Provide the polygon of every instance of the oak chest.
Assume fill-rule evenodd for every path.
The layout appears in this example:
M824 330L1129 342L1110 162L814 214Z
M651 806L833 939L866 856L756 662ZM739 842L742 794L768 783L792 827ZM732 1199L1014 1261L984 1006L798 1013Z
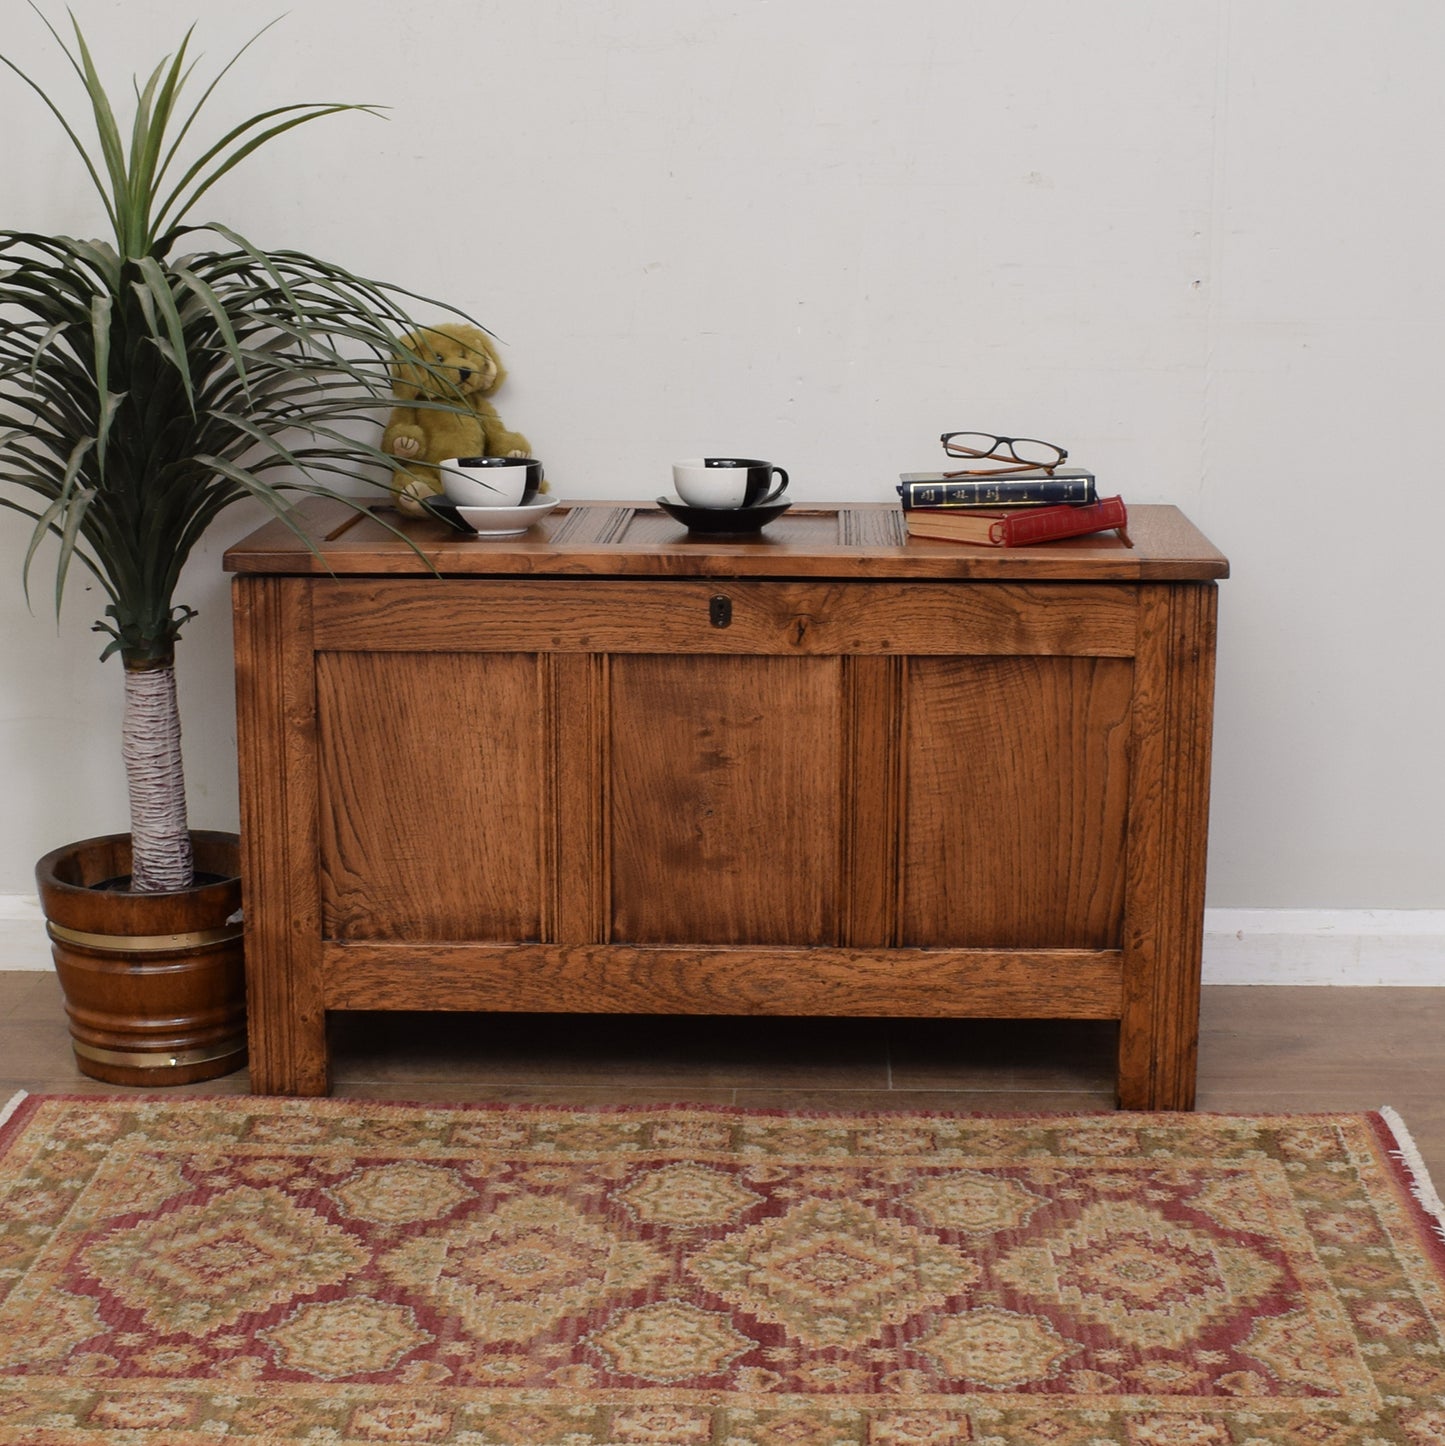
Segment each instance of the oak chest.
M907 539L892 505L797 506L754 539L694 538L652 505L590 501L562 507L521 537L476 539L388 512L364 517L308 503L315 552L277 521L232 548L252 1085L258 1092L314 1094L328 1090L327 1011L407 1009L737 1014L1103 1018L1120 1020L1118 1099L1124 1108L1189 1109L1194 1092L1216 612L1225 559L1171 506L1131 510L1132 550L1112 534L1011 551Z

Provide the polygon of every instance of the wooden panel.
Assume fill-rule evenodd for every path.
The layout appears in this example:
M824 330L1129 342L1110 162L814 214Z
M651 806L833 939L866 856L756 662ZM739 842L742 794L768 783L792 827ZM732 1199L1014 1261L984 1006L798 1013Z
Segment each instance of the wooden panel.
M1128 858L1128 926L1124 936L1127 982L1119 1045L1119 1100L1124 1109L1192 1109L1195 1092L1212 722L1217 590L1212 584L1141 588L1141 635Z
M696 949L607 946L562 947L398 946L358 944L327 946L327 1007L345 1009L476 1009L537 1012L796 1015L907 1017L1118 1018L1122 995L1120 955L1114 951L894 951L881 968L878 952L835 949ZM426 980L424 1003L418 997L417 980Z
M693 536L650 504L600 501L567 502L522 535L478 540L431 519L408 519L388 509L338 531L338 506L311 498L296 508L297 525L317 540L317 552L283 522L270 523L226 552L223 565L230 571L324 576L367 575L539 576L728 577L1061 581L1202 581L1228 576L1228 562L1173 506L1145 505L1130 508L1131 550L1112 532L1025 548L989 548L905 537L898 506L888 503L811 506L797 504L761 534L750 538Z
M838 530L837 542L842 546L876 552L880 549L905 548L908 542L908 535L902 510L896 507L851 507L840 509L837 516Z
M324 935L333 939L526 940L541 936L543 872L543 701L536 658L515 654L320 654L316 660L320 758L320 863Z
M843 798L844 822L842 876L844 883L842 942L858 947L886 948L897 941L900 855L903 678L906 664L902 658L883 656L845 659L843 665L844 751Z
M1127 662L1110 659L915 660L908 667L904 879L901 943L922 946L1118 948L1124 901L1125 828L1128 804L1128 730L1133 667Z
M625 943L826 944L838 942L840 831L839 661L829 659L627 656L610 659L612 939Z
M937 654L1130 656L1137 642L1135 590L1118 585L1018 584L972 587L945 584L769 583L730 579L709 583L690 581L443 579L424 580L340 579L317 593L315 626L319 648L410 651L501 650L505 651L746 653L796 655ZM711 600L725 597L732 613L728 626L714 626Z
M607 834L609 783L607 768L608 713L608 659L604 656L564 654L543 656L541 661L551 694L545 735L549 746L547 768L539 786L546 790L543 806L549 841L550 862L547 871L554 884L547 899L552 915L544 936L568 945L602 941L607 937L609 884Z
M258 1093L315 1095L330 1089L320 955L319 903L316 874L316 743L308 581L281 578L238 578L233 594L250 1084Z

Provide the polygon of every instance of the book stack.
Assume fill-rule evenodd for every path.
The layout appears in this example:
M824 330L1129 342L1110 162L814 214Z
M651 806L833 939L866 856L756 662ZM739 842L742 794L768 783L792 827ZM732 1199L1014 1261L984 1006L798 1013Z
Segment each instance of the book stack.
M1106 531L1116 531L1126 546L1133 546L1127 531L1127 511L1121 497L1098 498L1095 474L1080 468L1058 468L1051 472L1041 470L996 476L950 477L940 473L901 473L899 489L906 527L911 536L992 546L1021 546Z

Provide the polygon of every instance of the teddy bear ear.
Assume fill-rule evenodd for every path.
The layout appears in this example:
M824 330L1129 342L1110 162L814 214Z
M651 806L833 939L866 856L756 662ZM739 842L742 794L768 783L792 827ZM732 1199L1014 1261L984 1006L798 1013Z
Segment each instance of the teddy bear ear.
M430 329L424 328L401 337L397 345L397 358L390 366L393 382L393 392L398 400L415 401L426 395L426 381L428 360L435 343L435 335Z

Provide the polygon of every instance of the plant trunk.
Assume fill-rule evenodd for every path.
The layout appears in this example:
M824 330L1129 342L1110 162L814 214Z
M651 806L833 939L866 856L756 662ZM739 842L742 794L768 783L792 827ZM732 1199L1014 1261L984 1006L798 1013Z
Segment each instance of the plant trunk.
M163 660L126 660L124 668L125 696L122 732L122 746L129 793L133 851L131 890L135 892L171 892L189 888L193 880L193 854L187 819L186 796L180 741L180 726L173 657Z

